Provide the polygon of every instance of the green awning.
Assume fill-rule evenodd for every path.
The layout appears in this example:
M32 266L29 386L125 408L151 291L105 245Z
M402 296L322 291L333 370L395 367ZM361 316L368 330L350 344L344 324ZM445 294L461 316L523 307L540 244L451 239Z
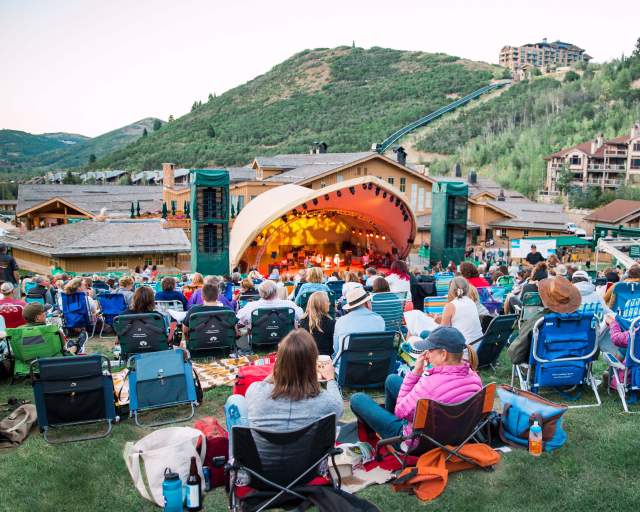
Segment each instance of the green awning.
M593 241L577 236L569 235L568 236L546 237L529 237L525 240L556 240L556 247L569 247L573 246L580 247L593 247Z
M208 187L223 187L229 185L229 174L227 170L223 169L191 169L190 172L192 174L191 179L191 183L197 185Z

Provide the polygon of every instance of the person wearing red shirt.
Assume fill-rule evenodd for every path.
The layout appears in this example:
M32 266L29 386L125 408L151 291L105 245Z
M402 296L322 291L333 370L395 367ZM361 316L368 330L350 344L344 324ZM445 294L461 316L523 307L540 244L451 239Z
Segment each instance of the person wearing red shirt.
M14 285L7 281L0 286L0 314L4 319L7 328L13 328L18 327L26 323L22 315L23 310L26 305L24 301L12 297L14 290Z
M474 264L469 262L462 262L460 265L460 274L472 285L476 288L486 287L490 286L489 282L484 278L480 276L478 270Z

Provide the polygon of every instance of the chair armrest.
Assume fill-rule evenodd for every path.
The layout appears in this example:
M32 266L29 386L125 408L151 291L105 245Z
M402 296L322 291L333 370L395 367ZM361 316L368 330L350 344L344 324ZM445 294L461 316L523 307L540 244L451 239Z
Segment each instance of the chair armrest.
M485 337L485 335L484 335L469 343L467 343L467 346L472 346L476 344L482 342Z
M618 369L623 370L626 368L623 363L620 362L613 354L606 352L602 352L602 355L604 360L610 368L614 368Z

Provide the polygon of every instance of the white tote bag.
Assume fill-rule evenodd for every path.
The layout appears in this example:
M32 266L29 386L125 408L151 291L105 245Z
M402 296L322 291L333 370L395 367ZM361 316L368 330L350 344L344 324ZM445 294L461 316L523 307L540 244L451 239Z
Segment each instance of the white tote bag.
M188 427L170 427L157 430L146 436L135 443L130 442L126 443L123 454L127 466L136 487L142 496L160 506L164 506L164 500L162 490L165 468L170 468L173 472L178 473L184 484L189 474L191 458L195 456L204 493L204 478L202 470L202 462L205 458L206 448L206 439L203 433L196 429ZM198 440L201 440L201 448L198 454L197 447Z

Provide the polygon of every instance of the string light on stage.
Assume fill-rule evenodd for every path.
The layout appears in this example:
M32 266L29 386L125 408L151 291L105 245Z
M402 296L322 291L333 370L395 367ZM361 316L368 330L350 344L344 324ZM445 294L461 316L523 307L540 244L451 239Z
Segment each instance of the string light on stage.
M341 197L342 195L341 191L339 191L341 190L337 191L336 195L338 196L336 197Z
M383 193L383 199L386 199L387 197L387 193L385 190Z
M318 199L316 198L315 197L312 201L314 206L317 206L318 204Z
M394 196L392 195L390 195L390 202L393 203L394 201Z
M326 195L325 193L324 198L327 202L330 198L331 197L327 194Z
M303 203L302 206L304 210L307 210L308 209L308 205L305 203Z
M369 191L370 190L371 190L373 185L371 184L373 183L368 183L367 187Z
M362 185L363 190L367 190L367 185L368 184L364 183Z
M375 195L377 196L379 195L381 190L379 186L377 186L375 190Z
M355 195L356 191L355 192L355 187L351 186L350 188L349 186L349 192L353 195Z

